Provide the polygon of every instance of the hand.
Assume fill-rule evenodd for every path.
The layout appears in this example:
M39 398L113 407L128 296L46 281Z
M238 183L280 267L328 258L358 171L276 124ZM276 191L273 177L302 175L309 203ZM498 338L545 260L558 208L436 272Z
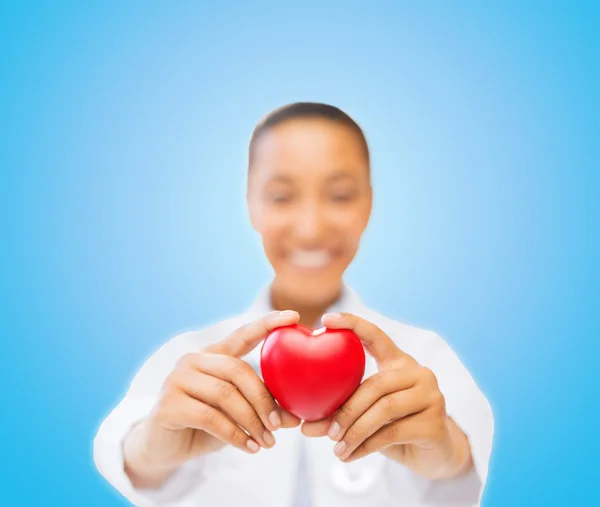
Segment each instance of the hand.
M137 477L139 483L158 485L177 467L187 460L219 448L227 444L252 454L258 452L260 447L271 448L275 442L272 432L282 427L297 427L301 421L278 405L253 369L241 358L255 348L275 327L297 323L299 316L296 312L271 312L265 316L238 329L225 339L196 353L190 353L182 357L164 383L160 397L151 414L131 432L125 443L126 468L131 478Z
M454 476L463 471L470 459L470 451L466 437L446 414L445 399L439 389L436 376L430 369L420 366L414 358L400 350L390 338L377 326L351 314L330 314L323 317L323 325L330 328L344 328L353 330L362 341L367 351L378 363L379 373L367 378L344 405L330 418L312 423L304 422L301 431L307 436L328 436L337 443L333 452L344 462L350 462L377 451L406 465L418 473L429 478L438 478Z

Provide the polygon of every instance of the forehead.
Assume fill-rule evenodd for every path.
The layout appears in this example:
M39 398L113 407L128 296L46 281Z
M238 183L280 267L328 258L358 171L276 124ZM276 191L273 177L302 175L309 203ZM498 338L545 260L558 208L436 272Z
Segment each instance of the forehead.
M268 129L259 135L252 148L251 170L263 173L276 171L278 174L285 173L292 175L297 172L307 175L313 172L324 177L332 171L338 172L342 170L352 172L364 171L368 169L368 160L363 143L358 133L348 126L331 120L307 118L288 120Z

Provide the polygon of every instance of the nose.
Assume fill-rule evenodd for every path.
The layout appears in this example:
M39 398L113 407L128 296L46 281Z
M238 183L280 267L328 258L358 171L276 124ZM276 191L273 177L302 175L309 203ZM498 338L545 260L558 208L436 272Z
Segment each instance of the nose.
M296 219L296 235L298 239L304 242L306 247L317 246L321 242L325 229L325 225L326 219L324 211L318 202L310 202L300 207Z

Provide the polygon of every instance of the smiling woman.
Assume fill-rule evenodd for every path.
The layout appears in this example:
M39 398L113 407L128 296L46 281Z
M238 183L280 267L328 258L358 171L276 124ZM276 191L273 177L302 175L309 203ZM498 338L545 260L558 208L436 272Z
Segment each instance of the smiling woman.
M248 205L251 223L262 239L265 253L275 272L272 296L276 307L301 309L301 322L309 326L339 297L341 277L357 253L361 237L369 222L372 204L368 145L363 132L355 122L338 108L323 104L299 103L276 110L259 123L252 136L249 152Z
M486 480L493 439L493 415L488 402L454 352L439 335L391 320L364 306L342 278L353 260L370 219L373 195L370 179L369 149L361 128L340 109L326 104L298 103L275 110L258 124L250 142L247 199L250 222L260 237L275 276L246 313L199 331L176 336L147 361L135 377L126 396L103 423L95 440L94 453L98 469L121 493L137 505L234 505L326 507L352 505L478 506ZM284 365L282 352L291 341L271 339L264 358L265 377L260 366L260 345L270 333L302 323L311 329L322 324L329 329L292 342L295 352ZM302 403L294 416L277 401L291 398ZM349 345L343 336L353 336L355 350L345 355L335 355ZM328 392L339 395L334 386L351 387L341 399L330 400Z

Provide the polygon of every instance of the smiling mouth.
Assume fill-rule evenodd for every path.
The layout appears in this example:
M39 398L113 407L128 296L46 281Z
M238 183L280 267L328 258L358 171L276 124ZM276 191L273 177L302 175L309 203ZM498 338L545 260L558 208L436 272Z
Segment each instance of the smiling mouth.
M294 267L304 269L320 269L325 267L333 261L334 255L328 250L321 249L319 250L296 250L291 253L288 258L289 261Z

